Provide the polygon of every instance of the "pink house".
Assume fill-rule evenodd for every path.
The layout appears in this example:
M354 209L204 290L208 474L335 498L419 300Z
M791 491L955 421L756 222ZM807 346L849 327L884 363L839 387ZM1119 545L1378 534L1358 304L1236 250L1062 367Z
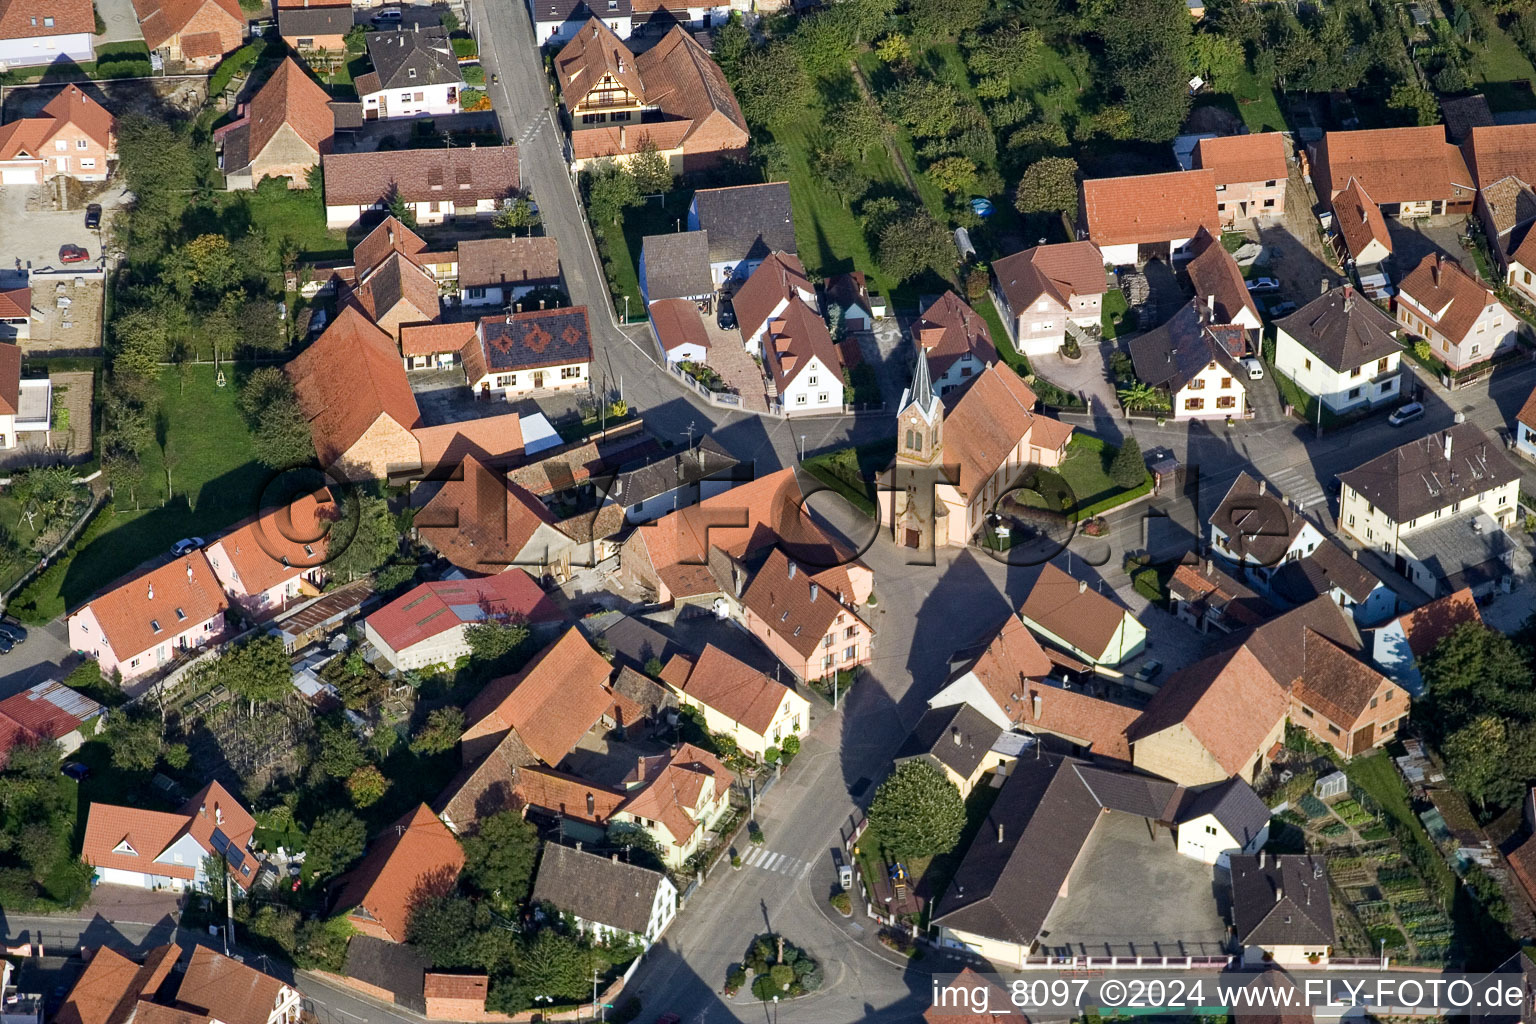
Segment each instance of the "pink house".
M119 672L125 681L160 669L184 654L219 638L223 632L228 602L203 551L197 550L159 566L129 577L110 590L100 594L68 617L69 643L73 649L96 659L104 676Z
M311 494L299 498L287 506L270 509L243 522L207 547L206 554L216 579L241 612L254 619L269 618L294 600L318 595L325 576L327 528L340 515L336 503L326 488Z

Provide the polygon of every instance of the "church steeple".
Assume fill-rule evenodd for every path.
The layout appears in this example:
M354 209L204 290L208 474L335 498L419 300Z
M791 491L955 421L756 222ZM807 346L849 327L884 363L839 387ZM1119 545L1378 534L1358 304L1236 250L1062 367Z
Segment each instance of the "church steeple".
M916 408L925 421L932 422L939 403L934 395L926 348L919 342L917 346L918 352L911 385L903 394L898 411L898 416L910 405Z
M897 413L898 447L898 461L910 464L932 464L938 456L942 445L943 407L934 393L926 350L919 342L916 363L911 384L903 394Z

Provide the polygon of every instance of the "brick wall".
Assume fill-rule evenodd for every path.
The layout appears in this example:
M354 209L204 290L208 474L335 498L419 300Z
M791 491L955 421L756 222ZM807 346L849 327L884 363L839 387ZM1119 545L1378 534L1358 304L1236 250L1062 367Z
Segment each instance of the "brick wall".
M381 414L360 439L339 459L330 468L341 477L349 481L384 479L393 471L420 467L420 446L411 432L385 414Z

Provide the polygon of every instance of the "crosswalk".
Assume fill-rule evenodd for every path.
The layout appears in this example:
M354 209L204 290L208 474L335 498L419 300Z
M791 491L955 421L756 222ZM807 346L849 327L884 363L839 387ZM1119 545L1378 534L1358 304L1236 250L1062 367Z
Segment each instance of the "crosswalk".
M525 145L547 125L548 121L548 117L540 116L527 126L522 132L517 141L519 145Z
M752 849L743 859L743 865L777 873L792 877L803 878L811 871L812 862L769 850L760 846Z
M1313 507L1325 505L1325 494L1323 486L1317 479L1314 469L1309 465L1298 465L1285 468L1269 476L1269 481L1275 492L1287 500L1304 509L1312 510L1316 513L1323 511Z

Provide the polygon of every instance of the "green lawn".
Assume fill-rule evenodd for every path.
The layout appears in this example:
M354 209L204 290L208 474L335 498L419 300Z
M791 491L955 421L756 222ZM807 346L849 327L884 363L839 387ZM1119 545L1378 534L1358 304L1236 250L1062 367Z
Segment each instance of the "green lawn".
M605 237L598 242L612 262L617 315L625 315L625 296L629 297L628 313L632 320L644 320L646 306L639 289L638 272L644 237L651 235L671 233L686 225L687 212L692 199L692 190L681 188L668 193L663 200L649 199L641 205L624 211L621 226L594 225L603 229ZM610 240L618 244L609 245Z
M867 515L873 517L877 514L873 480L894 461L896 447L894 438L870 443L856 448L845 448L810 457L802 462L802 467Z
M971 305L986 321L999 356L1021 376L1027 376L1031 371L1026 357L1016 350L990 292Z
M1133 330L1135 325L1134 317L1127 325L1126 318L1129 310L1123 291L1117 288L1107 290L1103 297L1101 318L1102 334L1105 339L1115 339L1122 330Z
M1454 892L1456 884L1454 876L1413 810L1404 784L1386 750L1381 749L1354 759L1343 768L1350 783L1368 795L1383 811L1411 833L1415 842L1426 854L1417 860L1421 866L1430 865L1434 876L1431 880L1437 889L1448 896Z
M298 247L302 259L315 260L344 258L350 254L346 232L326 228L323 193L316 189L289 189L284 178L268 178L255 190L224 193L214 196L221 217L227 223L246 224L265 233L274 243L284 238L291 239Z
M1120 487L1109 478L1109 470L1118 448L1091 434L1076 430L1067 446L1066 455L1058 470L1076 498L1076 506L1080 515L1086 515L1089 510L1097 509L1107 502L1118 503L1119 499L1131 496L1136 488L1128 490ZM1150 487L1150 479L1144 485Z
M1485 95L1492 110L1496 112L1527 109L1532 106L1533 98L1529 83L1536 79L1536 69L1509 33L1496 25L1491 30L1481 48L1475 45L1472 49L1473 62L1470 70L1478 90Z
M121 488L116 497L116 510L92 541L57 571L41 578L52 585L37 588L35 617L44 621L77 607L93 593L188 535L211 537L254 510L270 473L256 462L247 425L235 405L239 370L225 363L227 387L217 388L212 365L169 367L162 372L163 401L156 427L157 442L143 456L143 480L132 495Z
M1287 130L1287 126L1279 104L1279 100L1271 82L1261 78L1250 71L1245 66L1239 75L1230 94L1244 122L1252 132L1277 131Z
M1282 403L1293 407L1297 417L1306 423L1315 426L1321 424L1322 429L1329 430L1339 425L1344 420L1325 405L1321 405L1317 397L1305 392L1288 376L1275 370L1271 366L1269 371L1272 375L1280 393Z

